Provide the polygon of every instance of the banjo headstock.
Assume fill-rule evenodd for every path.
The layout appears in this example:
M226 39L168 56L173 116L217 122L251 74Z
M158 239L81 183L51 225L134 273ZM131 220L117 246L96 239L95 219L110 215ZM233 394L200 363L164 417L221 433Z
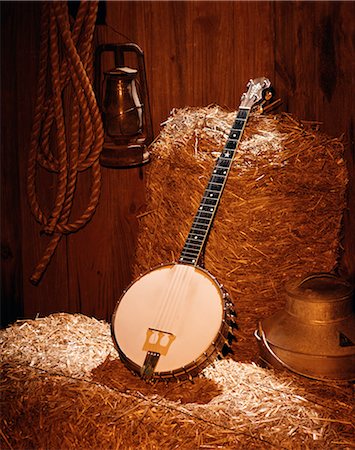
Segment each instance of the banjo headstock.
M251 109L262 101L270 99L272 95L272 91L271 84L270 80L264 77L259 77L261 78L252 79L248 82L247 87L247 91L241 95L241 99L240 108L247 108Z

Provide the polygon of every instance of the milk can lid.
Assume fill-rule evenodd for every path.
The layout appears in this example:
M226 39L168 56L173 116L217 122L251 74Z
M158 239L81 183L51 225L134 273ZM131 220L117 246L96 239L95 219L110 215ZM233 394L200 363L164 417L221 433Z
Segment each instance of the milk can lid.
M291 297L297 297L298 299L310 301L325 301L338 300L351 297L353 290L351 285L345 280L330 273L314 273L302 278L298 278L289 282L285 286L286 294Z

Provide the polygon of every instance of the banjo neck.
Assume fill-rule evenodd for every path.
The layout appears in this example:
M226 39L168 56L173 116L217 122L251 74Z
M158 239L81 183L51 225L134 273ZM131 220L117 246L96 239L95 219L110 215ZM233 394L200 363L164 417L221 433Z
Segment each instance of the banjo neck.
M223 150L217 159L209 181L205 190L180 256L177 262L196 266L198 265L206 240L212 225L230 170L233 160L244 130L251 108L240 106L226 143Z

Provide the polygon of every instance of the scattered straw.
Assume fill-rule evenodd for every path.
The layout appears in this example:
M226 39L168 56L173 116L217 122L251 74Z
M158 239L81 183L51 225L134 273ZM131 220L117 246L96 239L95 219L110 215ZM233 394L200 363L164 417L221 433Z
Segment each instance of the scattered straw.
M59 374L68 375L78 378L87 377L91 370L106 359L109 355L113 357L117 354L112 341L109 325L102 321L79 314L70 315L64 314L56 314L30 321L18 321L13 326L0 331L0 349L4 360L13 363L19 363L45 370L54 370Z
M74 448L97 449L217 449L297 449L350 448L354 444L354 410L352 386L348 383L337 384L320 382L261 368L253 364L241 363L231 360L221 360L207 367L194 382L148 384L131 374L111 351L112 343L108 324L81 315L59 314L35 320L22 321L0 332L2 355L2 373L0 385L2 408L0 446L5 449L35 449L39 448L62 449ZM56 336L64 336L68 330L73 330L70 340L55 347L50 334L55 323ZM70 355L73 347L79 349L80 358L71 358L71 363L63 371L63 358L65 344ZM27 330L27 348L31 350L31 359L21 350L25 340L23 329ZM97 345L97 332L104 352L92 352ZM34 357L36 366L29 366ZM101 362L105 352L107 357Z

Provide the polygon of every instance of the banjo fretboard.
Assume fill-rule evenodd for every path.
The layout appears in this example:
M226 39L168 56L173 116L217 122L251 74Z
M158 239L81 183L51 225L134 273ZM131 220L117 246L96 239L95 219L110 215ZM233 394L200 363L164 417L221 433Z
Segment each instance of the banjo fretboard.
M227 141L222 152L216 161L212 174L205 190L201 201L179 259L179 263L197 265L209 232L224 189L225 185L238 145L243 133L245 125L249 116L250 108L244 108L240 107L238 112Z

